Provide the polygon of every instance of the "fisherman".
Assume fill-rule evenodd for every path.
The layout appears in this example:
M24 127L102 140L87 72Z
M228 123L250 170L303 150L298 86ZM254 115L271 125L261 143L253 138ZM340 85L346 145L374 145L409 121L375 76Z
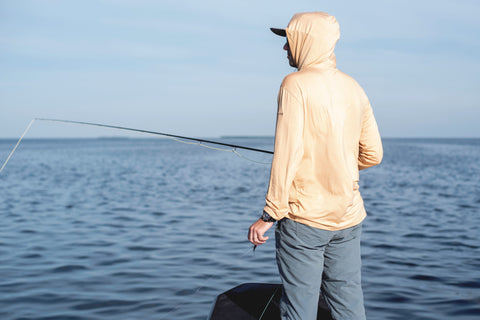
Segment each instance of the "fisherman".
M316 320L319 298L321 293L334 319L365 320L363 296L361 285L361 266L360 239L362 223L367 214L359 190L359 170L380 164L383 154L382 143L369 100L355 80L337 69L334 48L340 36L339 27L335 17L323 12L296 13L285 29L270 28L275 34L286 37L285 47L290 66L299 69L284 78L279 91L274 153L263 216L249 227L248 239L256 246L264 243L269 238L263 235L278 220L276 231L276 259L284 289L280 306L282 320Z

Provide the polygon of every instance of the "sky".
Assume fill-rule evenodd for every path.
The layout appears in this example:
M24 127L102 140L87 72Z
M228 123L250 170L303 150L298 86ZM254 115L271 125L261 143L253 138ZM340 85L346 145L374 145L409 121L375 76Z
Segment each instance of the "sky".
M197 137L218 137L226 135L273 136L275 131L276 99L279 86L284 76L295 70L288 66L283 39L270 32L268 27L285 27L295 12L324 11L336 16L340 25L341 37L336 47L337 67L357 80L370 98L382 137L480 137L480 18L480 0L444 0L288 1L148 0L43 0L0 0L0 138L19 138L32 118L39 117L94 122ZM48 122L35 122L26 137L33 138L55 137L144 136L114 130Z

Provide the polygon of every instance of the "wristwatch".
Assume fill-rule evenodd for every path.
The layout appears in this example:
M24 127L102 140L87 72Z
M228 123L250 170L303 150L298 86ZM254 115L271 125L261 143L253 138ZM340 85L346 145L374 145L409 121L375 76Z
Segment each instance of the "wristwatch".
M270 216L267 212L263 211L263 213L261 217L261 219L265 222L275 222L276 220Z

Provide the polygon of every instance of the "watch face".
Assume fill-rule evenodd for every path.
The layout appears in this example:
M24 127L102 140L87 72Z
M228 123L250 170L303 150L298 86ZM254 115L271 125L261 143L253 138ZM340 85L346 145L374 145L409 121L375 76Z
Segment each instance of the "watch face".
M263 221L267 222L271 222L275 221L268 213L264 212L263 211L262 217L261 217Z

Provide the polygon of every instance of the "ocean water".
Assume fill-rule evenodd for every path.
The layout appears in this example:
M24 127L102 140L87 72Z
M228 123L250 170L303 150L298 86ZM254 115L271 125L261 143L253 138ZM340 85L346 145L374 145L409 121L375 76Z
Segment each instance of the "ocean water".
M258 218L262 209L269 176L269 165L248 161L230 152L217 151L164 139L33 139L23 141L0 177L0 319L206 319L217 295L237 285L248 282L278 283L279 279L274 257L274 239L270 240L254 252L246 238L249 225ZM362 239L363 281L367 318L371 320L406 319L480 319L480 139L384 139L385 156L381 166L362 171L360 183L368 214ZM232 138L220 140L260 148L273 149L273 138ZM4 160L16 142L12 140L0 140L0 161ZM260 162L270 162L271 156L241 150L242 155ZM274 237L273 227L268 236Z

